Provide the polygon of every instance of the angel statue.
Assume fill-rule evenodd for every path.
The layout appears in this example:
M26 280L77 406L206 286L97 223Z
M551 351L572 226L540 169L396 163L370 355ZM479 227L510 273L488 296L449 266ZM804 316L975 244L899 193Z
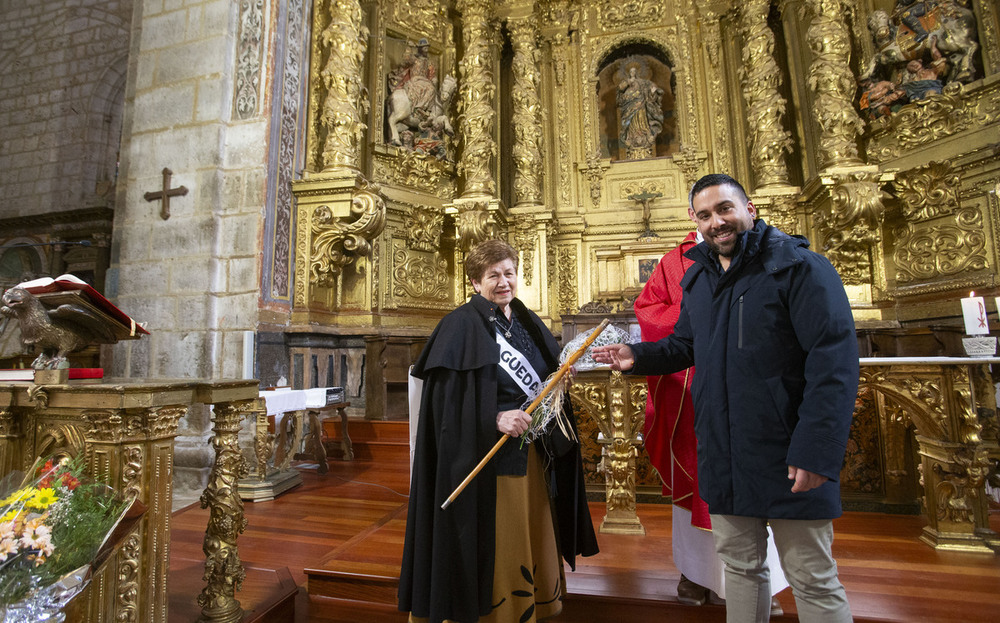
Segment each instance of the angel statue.
M620 140L626 144L628 159L652 157L656 139L662 129L664 118L662 103L663 90L648 78L650 72L646 63L640 57L631 57L623 63L623 70L626 75L617 85L617 102L620 118Z

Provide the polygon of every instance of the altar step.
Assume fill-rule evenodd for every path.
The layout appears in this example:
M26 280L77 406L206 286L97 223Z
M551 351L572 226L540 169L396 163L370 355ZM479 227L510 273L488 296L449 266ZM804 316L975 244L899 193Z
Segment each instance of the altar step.
M398 464L407 465L409 461L409 422L405 420L394 420L382 421L359 419L350 419L348 423L348 433L352 443L355 460L401 462ZM341 423L339 419L329 417L323 420L324 443L330 460L343 460L343 454L341 446Z

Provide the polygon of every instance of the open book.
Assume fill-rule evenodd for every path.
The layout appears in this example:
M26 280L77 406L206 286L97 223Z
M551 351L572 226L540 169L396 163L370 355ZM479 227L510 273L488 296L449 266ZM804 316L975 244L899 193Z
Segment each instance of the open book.
M118 340L137 339L143 334L150 334L147 330L118 308L91 286L74 275L65 274L55 278L45 277L20 283L17 287L21 287L31 293L47 307L53 308L63 304L71 304L83 307L95 314L108 320Z

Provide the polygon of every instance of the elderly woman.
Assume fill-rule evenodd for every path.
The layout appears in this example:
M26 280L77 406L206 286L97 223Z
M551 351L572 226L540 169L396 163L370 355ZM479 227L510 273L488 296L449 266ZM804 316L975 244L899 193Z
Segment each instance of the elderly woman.
M514 438L503 447L453 503L441 510L442 503L505 433L517 438L528 429L531 417L521 409L529 396L534 397L542 388L546 376L557 369L558 344L541 320L516 298L518 257L515 250L505 242L493 240L479 244L467 255L465 267L475 292L469 301L445 317L435 329L412 371L423 383L399 594L399 609L410 613L410 621L471 623L477 621L534 621L559 614L565 589L561 556L575 569L575 555L595 555L598 547L585 498L580 450L576 442L553 432L527 445Z

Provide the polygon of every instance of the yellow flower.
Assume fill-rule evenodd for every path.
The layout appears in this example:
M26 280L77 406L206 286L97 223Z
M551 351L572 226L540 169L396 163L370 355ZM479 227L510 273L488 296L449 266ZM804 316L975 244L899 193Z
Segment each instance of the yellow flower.
M46 509L58 500L58 498L52 488L45 488L36 491L31 498L31 499L26 502L26 505L37 510L44 510Z
M9 522L12 523L16 521L19 515L20 515L24 512L19 508L11 508L0 517L0 523L5 523Z
M27 488L20 489L14 492L9 496L0 502L0 507L3 507L20 503L32 496L35 490L30 487L25 487Z

